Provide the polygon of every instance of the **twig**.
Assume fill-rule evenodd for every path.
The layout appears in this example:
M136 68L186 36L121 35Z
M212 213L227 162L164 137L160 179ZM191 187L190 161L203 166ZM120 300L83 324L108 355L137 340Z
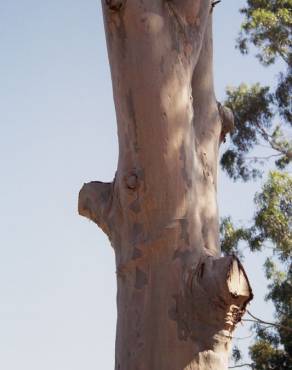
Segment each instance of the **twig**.
M246 366L251 367L253 370L254 365L252 364L245 363L243 364L236 365L234 366L228 367L229 369L238 368Z
M285 55L282 51L279 50L281 49L277 49L277 51L280 56L281 58L282 56L282 58L286 64L290 64L289 63L288 57L287 59Z
M221 0L217 0L217 1L212 2L211 7L212 7L212 11L213 9L217 4L221 2Z
M246 310L246 312L255 320L244 319L244 321L247 321L254 322L266 325L274 326L287 331L292 332L292 328L279 324L266 321L263 320L257 317L250 313L250 311Z
M262 127L256 122L255 124L260 132L262 136L270 145L273 150L277 151L283 155L285 155L290 159L292 158L292 154L291 150L286 150L282 148L276 143L273 141L273 137Z
M248 339L255 335L256 334L252 333L250 335L243 337L234 337L233 335L232 339L239 340L243 340Z
M275 154L264 157L256 157L258 156L250 157L245 157L245 159L253 161L260 160L268 160L273 157L278 157L284 154L280 153L277 153L279 154Z

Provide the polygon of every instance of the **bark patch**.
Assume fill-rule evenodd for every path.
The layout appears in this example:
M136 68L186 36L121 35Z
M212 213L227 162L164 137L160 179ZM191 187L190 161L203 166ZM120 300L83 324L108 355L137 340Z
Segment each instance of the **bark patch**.
M132 90L130 89L127 96L127 103L129 116L132 121L133 125L133 144L135 152L136 152L139 150L137 138L138 135L137 130L137 126L135 110L133 98Z
M124 16L125 6L126 0L104 0L106 6L108 11L104 13L106 16L105 18L108 37L108 44L109 48L113 53L118 55L123 59L125 59L127 54L127 38L126 27L124 23L123 14Z
M160 70L162 74L164 73L165 59L162 55L160 62Z
M180 219L181 233L180 238L187 244L185 245L190 245L190 242L188 229L189 223L187 219L188 218L182 218L184 219Z
M143 228L143 224L138 223L134 223L132 229L132 243L135 244L133 245L138 244L143 241L143 233L144 229Z
M192 180L189 178L187 168L187 161L185 147L183 143L180 148L180 159L183 163L183 168L182 166L181 173L183 178L185 182L189 188L192 186Z
M105 203L107 203L109 201L111 194L111 190L110 188L108 189L107 190L102 192L101 195L101 200Z
M182 41L183 40L187 38L186 31L183 20L182 19L174 5L171 0L167 0L166 3L169 12L170 18L173 22L171 27L170 28L171 33L172 33L171 37L172 41L172 48L177 51L178 55L179 54L181 49Z
M138 213L142 210L141 209L140 203L138 197L136 200L131 203L129 207L131 211L132 211L137 214Z
M187 341L190 335L190 332L188 320L189 313L188 311L188 307L185 303L185 299L184 298L181 294L178 294L173 296L173 298L175 302L173 306L169 311L168 314L169 318L177 323L177 333L179 340Z
M143 256L143 255L140 249L136 248L134 248L133 254L132 258L133 260L138 259Z
M189 261L190 261L190 257L192 253L190 250L177 250L174 252L173 259L173 260L178 259L181 261L183 267L185 267L187 266Z
M143 289L144 286L148 284L148 278L147 274L144 271L140 270L137 266L136 271L136 275L135 288L140 290Z

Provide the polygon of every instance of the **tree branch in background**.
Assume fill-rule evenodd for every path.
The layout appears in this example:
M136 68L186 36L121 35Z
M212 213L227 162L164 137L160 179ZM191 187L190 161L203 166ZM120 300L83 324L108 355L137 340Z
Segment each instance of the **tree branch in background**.
M256 57L264 67L272 65L281 60L286 64L283 69L283 63L278 65L282 70L273 83L274 89L256 84L249 86L245 84L225 90L227 97L224 104L233 111L235 119L235 130L230 136L229 144L222 156L220 163L222 168L233 181L245 181L254 180L267 174L267 180L254 198L255 212L253 219L245 227L241 225L236 226L229 217L222 218L220 227L222 253L241 255L243 250L248 247L251 252L260 251L265 247L272 249L273 256L268 257L264 265L266 278L268 279L268 291L265 299L271 301L275 307L275 324L261 319L248 312L251 318L242 320L256 324L249 327L255 333L255 340L249 347L249 360L244 360L238 347L233 348L233 365L230 369L240 368L292 370L292 312L291 308L292 284L292 180L288 167L292 159L292 112L291 107L292 85L292 51L291 47L292 31L292 13L291 0L248 0L240 11L244 17L236 45L243 54L249 54L249 46L256 47Z
M251 316L254 320L247 319L243 319L242 321L246 321L258 323L258 324L269 325L275 327L280 328L287 331L292 332L292 328L279 324L271 322L266 321L259 318L250 313L250 311L246 310L247 314Z

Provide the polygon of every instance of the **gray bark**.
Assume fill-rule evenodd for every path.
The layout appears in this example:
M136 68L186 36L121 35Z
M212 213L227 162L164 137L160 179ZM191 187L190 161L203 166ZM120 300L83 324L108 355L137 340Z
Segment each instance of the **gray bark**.
M220 258L217 203L216 198L218 150L220 142L232 125L229 111L217 104L213 88L212 23L211 0L103 0L103 9L117 120L119 145L119 159L115 180L111 183L92 182L83 186L79 196L79 213L95 222L108 235L115 252L117 271L117 302L118 316L116 342L116 370L226 370L232 332L253 295L248 280L241 264L235 257Z

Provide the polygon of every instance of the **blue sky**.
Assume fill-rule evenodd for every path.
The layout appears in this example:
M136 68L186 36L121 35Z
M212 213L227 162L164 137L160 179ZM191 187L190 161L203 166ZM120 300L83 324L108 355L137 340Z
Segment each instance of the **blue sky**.
M0 167L1 171L0 194L1 199L0 266L0 368L7 370L80 370L113 369L116 313L115 298L115 272L113 252L105 236L95 225L77 215L77 196L82 183L92 180L111 181L115 172L118 152L115 119L100 3L92 0L53 0L46 2L31 0L10 0L0 2ZM272 85L279 67L262 68L253 56L242 57L234 46L241 19L238 9L245 1L224 0L215 9L214 41L215 47L215 81L218 100L223 99L226 85L257 82ZM236 219L245 220L251 217L253 212L253 195L260 184L233 184L220 174L219 202L221 215L232 214ZM271 306L263 302L266 284L262 271L263 256L258 254L247 257L245 262L256 296L251 308L254 313L266 318L272 318Z

